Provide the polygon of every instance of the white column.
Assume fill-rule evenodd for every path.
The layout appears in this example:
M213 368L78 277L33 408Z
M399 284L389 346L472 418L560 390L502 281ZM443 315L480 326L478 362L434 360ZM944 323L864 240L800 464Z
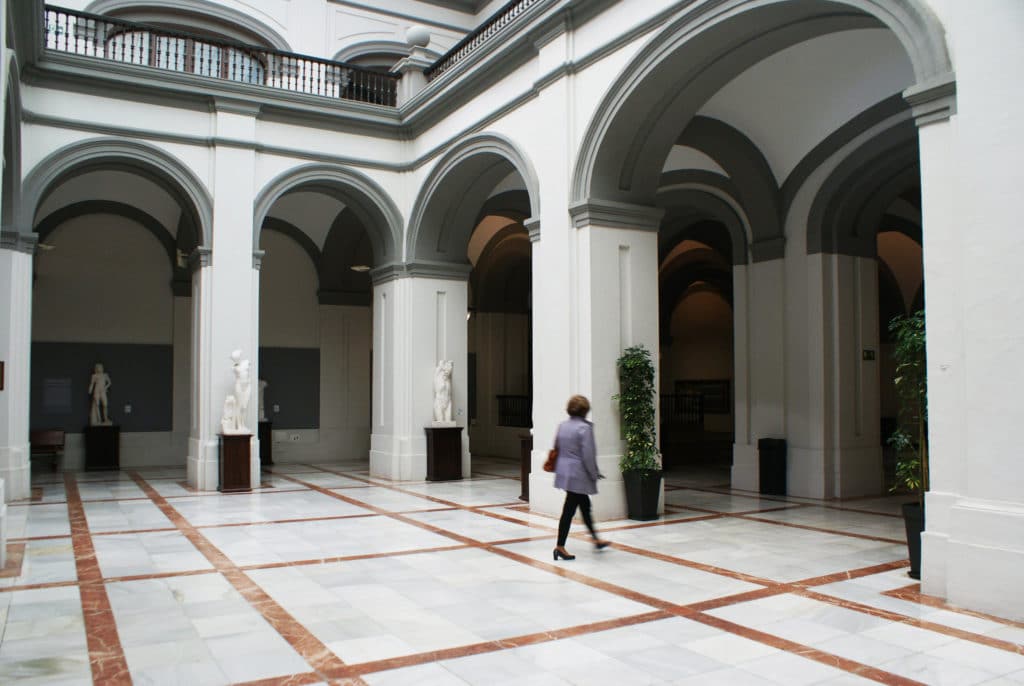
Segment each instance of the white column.
M921 165L928 369L931 490L926 499L925 532L922 537L922 589L954 604L1018 620L1024 619L1024 594L1020 593L1024 554L1024 470L1021 466L1021 390L1024 386L1021 352L1024 347L1024 294L1019 283L1024 247L1020 216L1021 162L1024 152L1020 123L1024 118L1024 92L1015 87L1024 50L1018 34L1024 14L1019 2L995 0L981 13L955 2L942 7L948 40L956 49L956 112L948 121L928 112L949 101L949 84L914 89L905 94L918 118Z
M467 424L467 319L468 295L466 270L454 267L451 274L421 275L397 272L375 275L373 315L374 335L372 430L370 452L370 475L397 480L423 480L426 476L426 437L424 430L433 421L433 386L434 370L439 360L451 360L454 364L452 379L453 420L463 428L462 474L467 477L471 470Z
M190 485L201 490L215 490L218 485L218 438L225 397L233 391L234 377L230 355L233 350L241 349L243 357L251 361L252 384L246 421L254 435L251 446L253 485L258 485L259 469L258 445L255 438L258 412L258 279L259 257L254 251L252 217L253 212L255 152L253 148L218 146L214 148L213 225L207 251L200 251L200 262L193 278L192 379L192 425L189 443L188 480ZM237 141L255 140L255 110L218 102L215 117L217 134Z
M188 440L190 433L191 399L191 334L192 322L191 318L193 302L192 297L183 297L176 295L173 300L173 384L172 429L171 441L175 454L188 455Z
M624 486L618 464L625 448L621 435L618 405L612 397L620 392L617 360L626 348L643 344L650 352L658 380L658 272L657 231L662 213L660 209L602 201L590 201L571 208L575 229L571 242L573 255L570 261L578 284L570 296L575 354L576 387L571 391L589 397L591 404L590 420L594 423L599 471L607 478L600 483L594 506L602 519L623 518L626 513ZM547 489L544 500L547 511L556 512L562 495ZM565 415L567 396L558 400L560 406L550 431Z
M31 247L16 235L9 240L15 245L0 246L0 290L4 295L0 300L0 359L3 363L3 387L0 391L0 479L3 483L6 502L27 498L30 494L30 460L29 427L32 281L33 265Z
M758 442L759 438L784 438L788 440L789 464L793 466L793 442L787 432L785 405L786 375L783 340L785 321L784 293L785 283L784 260L775 259L733 267L734 299L734 328L735 390L734 409L736 421L731 482L734 488L752 491L760 489Z

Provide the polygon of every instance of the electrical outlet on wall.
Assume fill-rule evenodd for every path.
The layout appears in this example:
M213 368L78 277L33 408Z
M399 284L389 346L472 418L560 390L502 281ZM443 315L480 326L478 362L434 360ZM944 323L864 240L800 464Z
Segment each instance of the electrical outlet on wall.
M127 404L125 405L124 406L124 412L126 415L132 413L132 406L131 404Z
M293 434L295 433L291 434L290 434L289 438L291 442L297 442L301 439L299 434Z

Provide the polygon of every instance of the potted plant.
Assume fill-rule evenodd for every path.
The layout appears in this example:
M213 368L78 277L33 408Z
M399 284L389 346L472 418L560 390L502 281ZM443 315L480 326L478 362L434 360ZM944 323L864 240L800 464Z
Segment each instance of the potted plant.
M662 468L657 451L654 367L648 350L640 345L627 348L617 361L621 392L613 398L619 402L623 438L627 444L619 464L623 477L627 501L627 511L630 519L645 521L657 519L661 488Z
M917 499L902 506L911 565L909 576L920 579L921 533L924 529L924 494L929 488L927 429L927 409L926 338L924 310L920 310L908 316L897 316L890 321L889 328L895 340L894 356L896 363L894 382L899 404L899 423L888 441L896 453L896 482L891 490L916 494Z

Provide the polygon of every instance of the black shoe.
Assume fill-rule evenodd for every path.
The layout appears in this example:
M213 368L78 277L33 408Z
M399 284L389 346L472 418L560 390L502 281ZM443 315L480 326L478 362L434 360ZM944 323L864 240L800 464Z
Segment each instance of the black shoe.
M553 551L553 558L556 562L560 558L566 560L574 560L576 556L560 551L557 547Z
M611 542L603 540L596 540L594 543L596 549L601 550L609 546Z

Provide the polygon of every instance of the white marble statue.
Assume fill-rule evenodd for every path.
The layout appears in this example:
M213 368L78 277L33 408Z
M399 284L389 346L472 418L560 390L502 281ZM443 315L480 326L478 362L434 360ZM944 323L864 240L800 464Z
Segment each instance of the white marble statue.
M258 401L259 421L263 422L267 421L265 406L265 390L268 384L265 380L261 379L258 382Z
M231 354L235 379L233 390L233 394L229 394L225 401L224 412L222 419L222 431L226 434L240 434L251 433L246 424L247 410L251 392L250 361L242 358L242 350L234 350Z
M434 378L434 401L433 408L434 426L454 426L456 422L452 421L452 380L453 362L449 360L440 360L436 366Z
M101 363L96 363L89 383L88 392L91 397L91 402L89 422L90 426L108 426L112 424L108 410L108 390L112 384L109 376Z

